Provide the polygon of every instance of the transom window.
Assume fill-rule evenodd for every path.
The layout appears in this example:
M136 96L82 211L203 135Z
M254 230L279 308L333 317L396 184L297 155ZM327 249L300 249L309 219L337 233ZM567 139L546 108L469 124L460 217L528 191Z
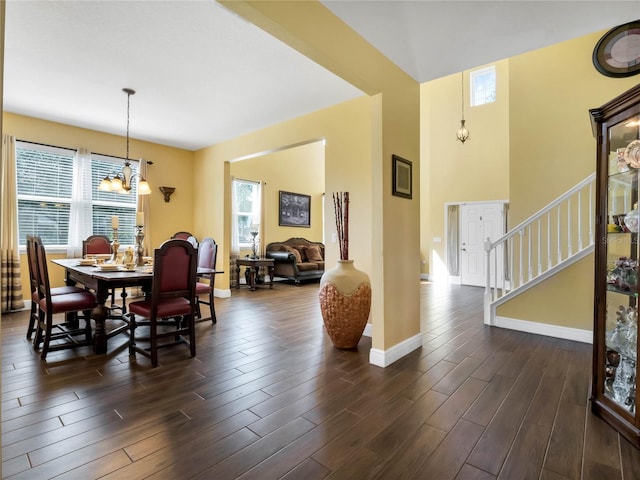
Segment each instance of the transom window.
M111 217L117 214L119 218L119 240L122 245L134 244L134 228L137 203L137 196L134 190L126 195L113 192L104 192L97 189L100 180L107 175L119 171L123 163L122 159L94 154L87 158L86 163L87 168L79 168L81 160L74 150L36 144L17 140L16 146L18 219L19 244L25 246L27 235L39 235L47 246L64 247L68 244L69 232L74 221L92 222L92 233L112 236ZM85 208L89 213L83 218L71 215L72 206ZM137 174L137 162L132 162L132 167ZM84 184L83 190L77 187Z
M478 106L493 102L496 100L496 75L495 66L492 66L470 72L470 75L471 106Z

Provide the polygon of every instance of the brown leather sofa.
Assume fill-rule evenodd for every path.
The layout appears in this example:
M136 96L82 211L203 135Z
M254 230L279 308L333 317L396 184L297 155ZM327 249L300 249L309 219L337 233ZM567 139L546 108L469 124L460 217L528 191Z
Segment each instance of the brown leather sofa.
M315 279L320 279L324 271L324 263L325 253L324 244L320 242L313 242L303 238L295 237L282 242L275 242L269 243L266 247L266 257L274 260L274 277L286 278L294 281L297 286L302 280Z

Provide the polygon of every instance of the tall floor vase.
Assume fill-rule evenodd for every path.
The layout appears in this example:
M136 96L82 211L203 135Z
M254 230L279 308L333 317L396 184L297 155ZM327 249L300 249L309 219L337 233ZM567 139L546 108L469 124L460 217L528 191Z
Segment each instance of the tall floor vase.
M339 260L337 266L325 272L321 279L319 297L322 315L326 330L335 347L339 349L352 349L356 347L361 337L368 320L371 303L371 285L367 274L355 268L352 260Z

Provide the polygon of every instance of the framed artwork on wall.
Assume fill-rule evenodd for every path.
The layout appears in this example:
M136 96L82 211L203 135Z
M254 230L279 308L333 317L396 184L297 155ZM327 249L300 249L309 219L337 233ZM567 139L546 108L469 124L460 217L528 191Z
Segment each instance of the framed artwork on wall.
M412 199L412 162L396 155L392 155L392 164L393 168L392 175L393 189L392 191L393 195L409 199Z
M310 203L311 197L308 195L283 191L279 191L279 226L306 227L310 227Z

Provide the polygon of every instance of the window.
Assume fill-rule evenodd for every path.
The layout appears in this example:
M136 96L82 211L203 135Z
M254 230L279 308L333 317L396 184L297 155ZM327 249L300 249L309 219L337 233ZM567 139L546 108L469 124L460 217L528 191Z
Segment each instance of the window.
M260 222L260 183L235 179L233 180L234 210L234 223L235 229L234 233L237 237L237 243L239 247L247 248L251 247L253 239L251 232L258 230Z
M74 185L83 180L78 177L76 165L77 159L76 151L62 148L40 145L17 140L16 146L18 220L19 240L21 245L25 245L27 234L39 235L47 246L63 247L68 243L72 205L82 203L91 205L92 234L112 235L111 222L112 215L118 215L120 224L119 240L122 245L134 244L134 228L137 200L135 193L125 195L112 192L98 191L97 186L104 176L118 172L123 164L122 159L92 154L90 162L90 178L84 199L74 198ZM134 174L138 165L133 161Z
M496 100L496 77L495 66L491 66L470 73L471 106L478 106L493 102Z
M122 159L95 154L91 154L91 182L92 206L93 234L99 234L111 237L113 231L111 225L111 217L116 214L119 218L119 225L118 234L120 245L135 245L135 218L137 207L136 181L131 183L133 188L129 194L102 191L98 190L99 182L107 175L112 175L120 170L124 164ZM138 173L138 162L131 162L132 177Z

